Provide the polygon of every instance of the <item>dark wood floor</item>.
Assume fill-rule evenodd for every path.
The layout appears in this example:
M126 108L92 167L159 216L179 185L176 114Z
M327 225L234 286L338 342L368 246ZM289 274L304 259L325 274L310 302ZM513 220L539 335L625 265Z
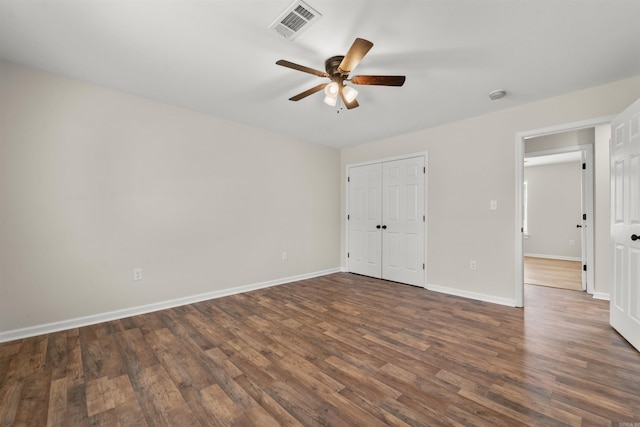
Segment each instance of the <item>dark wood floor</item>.
M68 331L0 344L0 426L26 426L139 425L211 426L375 426L380 425L455 426L630 426L640 422L640 355L608 326L608 302L594 300L584 293L526 285L526 309L512 308L429 292L423 289L342 273Z

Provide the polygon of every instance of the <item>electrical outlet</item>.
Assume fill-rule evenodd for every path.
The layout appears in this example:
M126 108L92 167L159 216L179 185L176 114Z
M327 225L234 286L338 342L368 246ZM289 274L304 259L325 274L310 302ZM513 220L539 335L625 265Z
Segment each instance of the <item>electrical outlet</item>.
M138 281L142 280L142 268L137 268L133 270L133 279L134 281Z
M470 264L470 270L475 270L473 271L477 270L477 261L473 260L471 260L469 266Z
M288 260L288 256L287 252L282 252L282 260L284 261Z

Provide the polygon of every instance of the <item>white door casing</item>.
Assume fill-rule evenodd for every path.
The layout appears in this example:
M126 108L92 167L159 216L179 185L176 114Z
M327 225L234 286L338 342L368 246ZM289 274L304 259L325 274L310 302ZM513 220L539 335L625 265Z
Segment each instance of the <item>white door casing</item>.
M581 232L581 242L582 246L581 253L583 270L582 273L582 289L590 294L594 294L595 290L594 283L594 246L593 242L594 236L594 209L593 202L594 196L593 183L593 167L594 163L593 154L593 150L590 146L582 150L582 161L583 167L581 181L581 195L582 211L583 217L578 219L578 224L582 225Z
M586 168L583 166L581 174L581 212L583 216L578 219L578 225L582 228L580 229L581 241L581 256L582 278L582 290L587 291L587 270L583 267L587 266L587 232L586 234L587 225L585 213L587 209L585 197L586 191ZM587 162L585 150L581 154L582 164L586 166ZM588 266L591 268L594 266Z
M612 121L611 158L611 247L612 285L610 301L610 323L623 337L637 349L640 350L640 98Z
M347 259L348 271L356 273L419 286L425 286L426 204L425 192L426 180L426 154L402 159L392 159L378 163L348 167L348 238Z

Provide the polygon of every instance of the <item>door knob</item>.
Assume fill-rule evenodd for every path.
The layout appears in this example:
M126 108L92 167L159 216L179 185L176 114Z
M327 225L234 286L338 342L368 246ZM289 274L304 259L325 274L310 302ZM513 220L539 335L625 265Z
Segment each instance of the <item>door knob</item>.
M381 228L381 225L377 225L376 228L379 229Z
M634 241L638 241L636 240L640 239L640 236L639 236L635 234L631 235L631 240Z
M382 229L387 229L387 227L388 226L384 225L383 224Z
M575 227L579 228L582 228L582 225L579 224Z

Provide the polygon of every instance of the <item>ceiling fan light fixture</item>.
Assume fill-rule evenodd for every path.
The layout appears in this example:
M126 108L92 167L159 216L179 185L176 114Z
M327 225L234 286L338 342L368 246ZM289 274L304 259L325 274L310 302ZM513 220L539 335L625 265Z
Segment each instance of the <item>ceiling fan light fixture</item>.
M346 102L351 103L356 97L358 93L355 89L349 86L344 86L343 89L343 95L346 101Z
M325 88L325 95L328 97L333 97L333 98L337 97L339 91L339 87L337 83L335 82L330 82Z
M324 90L325 94L324 103L332 107L336 106L338 93L339 93L339 87L336 82L332 82L327 84Z
M373 46L372 42L357 37L344 57L339 55L328 58L325 62L325 71L321 71L281 59L276 61L276 65L307 73L319 77L328 78L330 82L317 85L289 98L290 101L298 101L324 89L325 95L324 102L331 106L342 105L350 110L359 106L357 99L358 91L351 87L344 85L347 81L354 85L394 86L398 87L404 84L406 76L402 75L358 75L349 79L349 75L367 53Z
M333 107L336 106L337 102L337 96L333 96L327 95L324 99L324 103L328 105Z

